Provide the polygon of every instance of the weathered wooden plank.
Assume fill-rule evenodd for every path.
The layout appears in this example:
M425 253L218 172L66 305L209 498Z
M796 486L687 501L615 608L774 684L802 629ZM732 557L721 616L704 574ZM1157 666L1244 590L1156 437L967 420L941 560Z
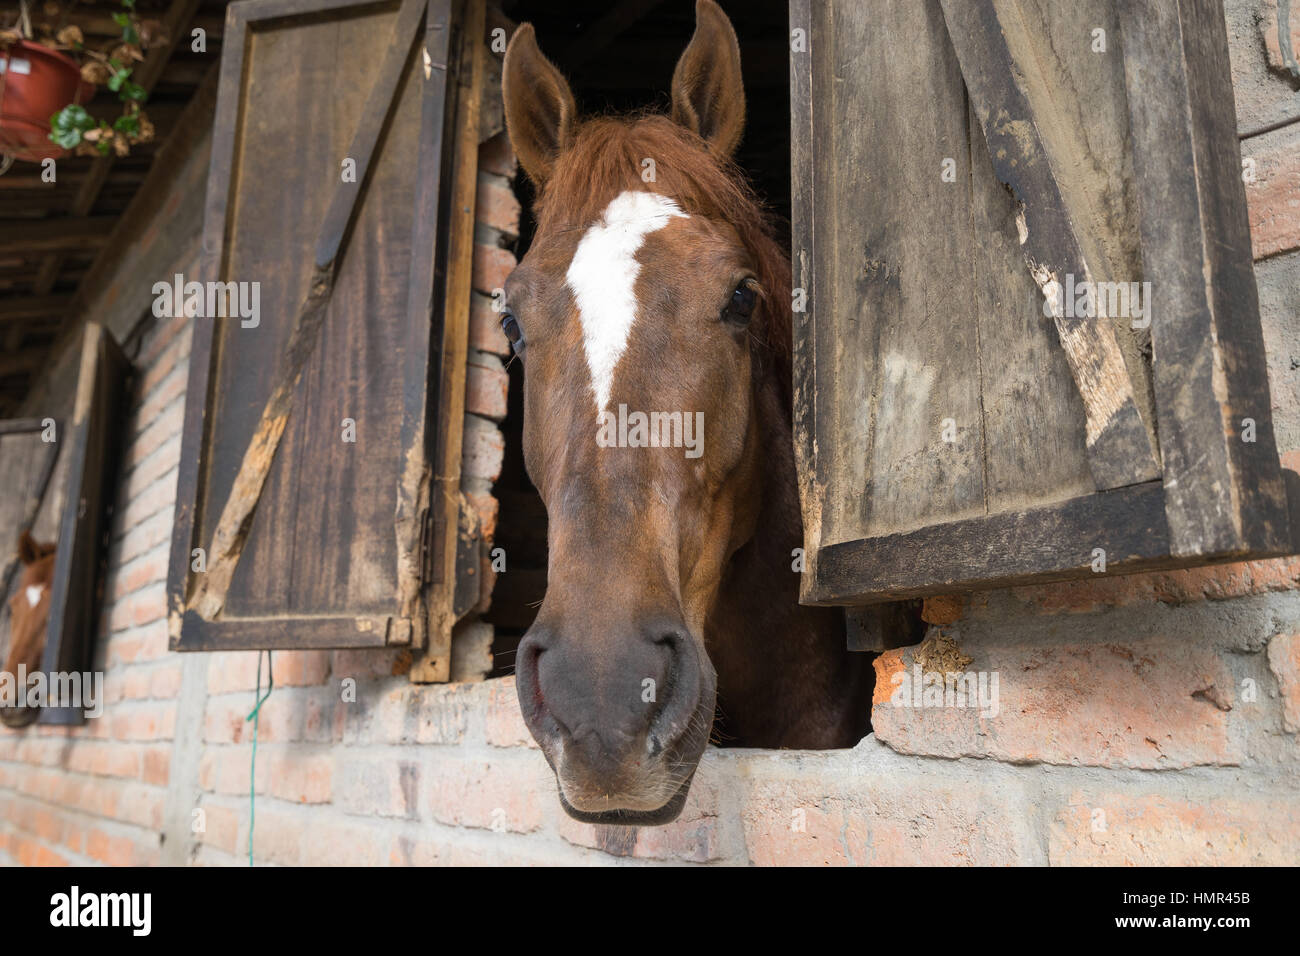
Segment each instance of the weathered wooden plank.
M1051 155L1040 129L1041 123L1028 93L1037 64L1026 65L1015 57L1010 44L1027 47L1025 40L1011 40L1023 33L1010 3L996 6L987 0L941 0L973 107L981 122L997 179L1008 187L1020 204L1021 242L1028 268L1049 302L1056 327L1084 405L1089 462L1098 488L1108 489L1147 481L1160 475L1148 427L1143 420L1115 330L1109 321L1073 314L1074 301L1061 301L1070 285L1108 281L1096 258L1086 259L1079 231L1058 182L1064 157Z
M815 582L803 599L806 604L862 604L968 590L1093 576L1094 548L1105 550L1106 574L1177 565L1169 556L1169 536L1163 508L1163 489L1159 481L1088 495L1046 507L933 525L910 532L829 545L822 549Z
M1132 0L1120 7L1141 212L1144 263L1153 281L1154 384L1166 478L1166 501L1172 554L1193 556L1235 551L1270 552L1289 540L1286 500L1274 441L1263 343L1227 64L1227 43L1221 6L1216 0L1182 0L1176 5L1150 0ZM1254 423L1254 441L1244 440L1247 418Z
M192 332L187 390L167 584L169 647L180 650L184 619L192 582L192 550L199 547L202 528L200 519L207 502L207 489L202 477L207 468L208 407L213 398L212 381L216 322L195 322ZM234 3L227 7L224 36L238 38L238 42L224 42L213 126L214 132L206 190L200 264L200 281L216 280L224 274L230 186L236 141L233 135L244 72L246 21L243 16L244 3Z
M107 545L125 422L122 415L129 365L117 344L102 325L89 322L85 327L76 395L72 415L61 440L68 444L69 463L51 589L50 613L42 666L46 672L87 672L92 666L94 638L98 632L101 584L107 569ZM84 723L84 709L68 707L46 707L38 719L43 724L70 725Z
M433 438L427 414L431 394L436 394L437 367L430 359L431 330L442 323L444 317L435 306L435 279L440 251L441 201L444 178L443 159L447 127L449 58L451 53L452 0L432 0L427 7L419 73L421 108L418 166L421 172L416 181L415 208L423 212L415 217L412 249L428 251L412 257L406 304L408 316L403 379L412 385L403 392L403 415L400 437L401 465L398 477L395 522L399 616L414 622L411 643L420 648L426 644L427 613L425 605L427 530L431 510L450 507L445 499L430 500Z
M1026 267L1017 228L1018 202L997 182L979 121L970 113L972 200L972 223L978 280L973 285L982 361L978 367L985 438L986 490L990 513L1027 510L1096 491L1086 450L1084 408L1052 321L1042 315L1042 295Z
M819 472L816 452L817 414L819 395L816 384L817 337L815 317L817 313L816 265L818 250L815 188L825 170L825 151L814 150L818 98L814 94L815 42L826 35L821 19L829 15L829 5L821 5L815 15L811 0L791 0L789 7L791 37L790 72L791 122L792 285L796 295L802 294L793 311L792 354L793 430L803 524L806 562L815 561L822 537L823 485L815 479ZM815 169L820 156L824 167ZM795 37L803 41L796 46ZM811 580L806 575L801 583Z
M923 637L924 625L920 620L920 601L901 601L845 609L845 616L847 649L851 651L877 653L917 643Z
M395 622L392 618L379 616L316 617L312 616L229 619L211 622L194 611L186 611L181 626L182 638L173 649L185 651L246 650L291 650L383 647L391 645L390 632Z
M355 161L355 182L338 182L315 247L315 267L308 284L308 294L298 313L282 355L273 388L261 410L260 418L246 449L210 541L207 571L200 579L190 604L200 615L212 619L220 612L270 469L294 405L299 382L314 351L333 291L339 265L338 254L352 223L358 199L366 185L370 161L382 131L397 100L396 94L408 62L424 7L424 0L404 0L388 45L346 157Z
M111 216L82 216L37 220L0 220L0 254L20 253L26 255L48 252L94 251L106 242L116 218Z
M0 322L6 322L60 315L68 309L72 301L72 295L59 295L25 296L0 300Z
M833 492L822 515L824 541L907 530L934 521L985 513L982 439L976 325L952 319L970 311L974 248L970 228L969 151L961 76L936 3L891 2L868 5L833 3L817 59L827 73L816 78L825 108L816 131L818 148L835 157L816 196L817 247L817 388L831 390L833 402L817 407L818 470ZM909 36L909 56L897 56L897 37ZM946 160L956 169L950 182L942 177Z
M434 450L432 497L443 504L432 512L432 575L427 599L428 621L425 655L412 665L411 680L421 682L450 680L451 633L456 621L456 569L459 550L459 518L463 504L460 485L475 200L477 189L477 158L483 56L484 0L465 0L460 12L462 29L458 42L454 117L448 158L450 165L445 248L446 262L438 359L440 363L434 394L437 398L437 426Z

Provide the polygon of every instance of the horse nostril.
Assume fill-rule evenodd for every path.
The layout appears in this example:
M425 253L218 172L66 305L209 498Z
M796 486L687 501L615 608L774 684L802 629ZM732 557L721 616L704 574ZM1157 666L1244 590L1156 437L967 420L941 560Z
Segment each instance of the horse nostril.
M521 641L516 652L516 687L521 709L527 723L540 727L549 723L546 703L542 691L539 675L539 662L546 649L546 642L544 636L530 631Z
M657 631L651 642L657 647L666 649L668 658L663 669L664 682L657 697L647 739L647 752L652 757L657 756L673 744L687 732L699 704L701 681L698 657L691 635L678 626Z

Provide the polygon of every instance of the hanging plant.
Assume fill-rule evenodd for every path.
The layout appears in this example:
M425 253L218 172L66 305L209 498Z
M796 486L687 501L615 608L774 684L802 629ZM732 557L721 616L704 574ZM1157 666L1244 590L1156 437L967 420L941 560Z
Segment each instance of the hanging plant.
M37 26L35 43L50 50L70 54L79 62L80 80L86 85L107 87L122 102L122 113L111 121L93 117L82 103L89 98L80 94L69 99L49 117L48 140L65 151L73 151L76 155L127 156L132 145L151 142L156 132L143 107L148 93L133 77L134 70L145 57L145 51L168 41L158 20L141 20L135 12L136 0L120 0L122 9L113 13L112 18L121 31L119 36L98 48L87 46L81 28L75 25L51 26L48 21ZM19 29L0 31L0 46L15 43L32 44ZM52 19L66 20L66 12L53 2L45 4L45 13Z

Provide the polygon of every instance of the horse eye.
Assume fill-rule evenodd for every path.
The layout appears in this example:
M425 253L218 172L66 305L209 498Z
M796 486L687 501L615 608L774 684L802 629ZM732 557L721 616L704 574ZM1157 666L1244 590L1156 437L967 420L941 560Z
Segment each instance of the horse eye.
M756 298L756 294L750 279L746 279L736 287L729 302L722 312L722 318L741 324L746 324L752 314Z
M506 311L501 320L501 326L516 355L521 355L525 344L522 328L516 316Z

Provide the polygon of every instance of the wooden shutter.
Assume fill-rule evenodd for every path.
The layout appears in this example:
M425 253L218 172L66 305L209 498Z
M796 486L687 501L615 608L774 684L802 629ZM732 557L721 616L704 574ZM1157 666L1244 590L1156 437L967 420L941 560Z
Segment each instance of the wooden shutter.
M85 673L92 668L94 639L98 629L111 513L122 438L123 408L129 365L110 333L97 323L86 323L80 334L75 391L70 393L71 405L56 412L64 417L53 421L55 441L45 441L46 418L0 421L0 481L15 493L0 499L0 521L6 552L12 551L22 530L30 530L41 543L53 541L56 547L48 623L41 668L44 672ZM37 720L46 724L79 724L85 721L83 708L43 707ZM22 567L15 553L0 573L0 597L7 603L0 617L8 623L8 601Z
M448 203L449 183L472 197L476 135L467 143L457 127L474 95L460 52L481 46L482 3L427 0L265 0L233 4L228 11L204 229L202 280L260 282L261 324L246 328L239 318L195 319L169 588L171 645L179 650L386 646L426 647L444 680L451 623L458 498L445 466L459 467L462 395L444 381L469 311L452 303L467 296L468 266L447 266L444 247L472 229L473 202ZM354 420L356 443L344 442L343 419ZM343 181L344 160L355 162L355 181ZM204 549L205 570L196 571L195 550Z
M802 598L811 603L856 603L1091 575L1101 554L1108 573L1279 555L1291 550L1285 486L1276 453L1237 142L1224 20L1219 0L879 0L794 1L792 69L794 284L807 294L807 310L795 316L795 417L808 563ZM1150 282L1149 329L1132 316L1089 317L1044 307L1045 294L1068 282Z
M87 323L82 331L79 370L73 408L59 441L65 444L61 453L69 456L61 507L49 619L41 670L48 672L90 672L106 573L108 535L123 442L124 402L129 365L110 333L102 325ZM64 725L84 723L84 709L70 707L44 707L39 723Z

